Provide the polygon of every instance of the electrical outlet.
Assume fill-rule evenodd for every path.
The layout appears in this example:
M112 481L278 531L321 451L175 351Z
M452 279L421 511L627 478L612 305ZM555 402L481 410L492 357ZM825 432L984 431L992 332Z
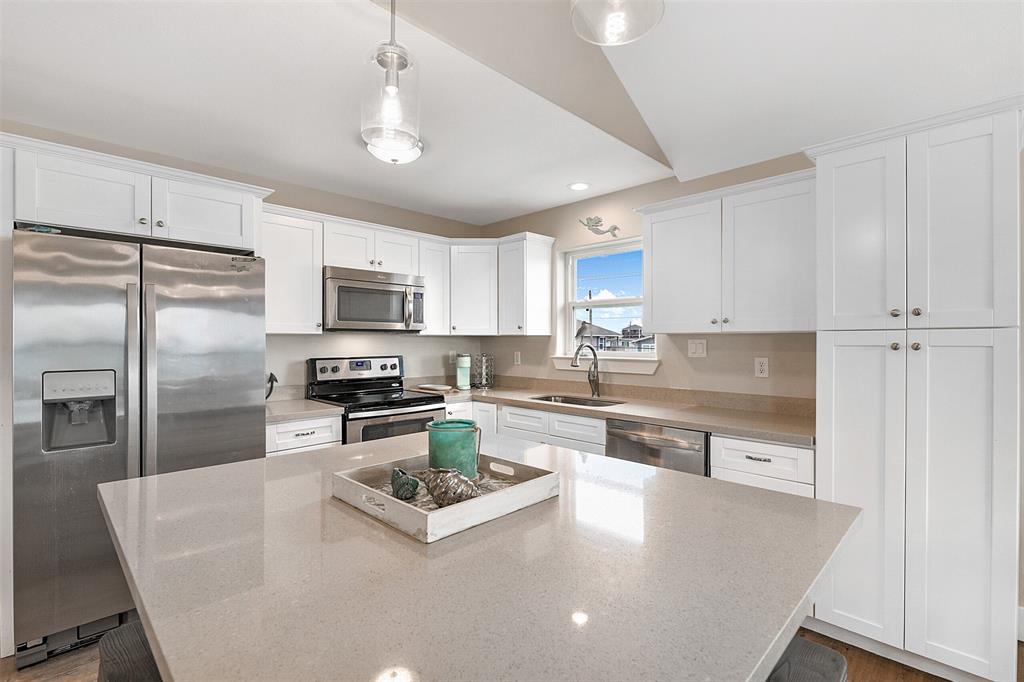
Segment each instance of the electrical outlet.
M454 365L456 361L456 351L454 350L450 350L449 353L448 358L449 364Z
M521 352L519 351L514 351L514 365L521 365Z
M769 378L769 359L765 357L754 357L754 376L758 378Z
M707 352L706 339L688 339L688 357L695 358L703 358L707 357Z

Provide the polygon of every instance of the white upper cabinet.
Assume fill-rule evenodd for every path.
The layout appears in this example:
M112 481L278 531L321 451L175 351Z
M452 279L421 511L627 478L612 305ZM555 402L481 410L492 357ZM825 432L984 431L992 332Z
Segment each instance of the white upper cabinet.
M717 332L721 330L721 199L656 213L645 216L644 237L644 331L654 333Z
M377 231L364 225L338 220L325 220L324 225L323 250L323 265L371 270L376 269L375 246L375 239Z
M818 210L818 325L820 329L958 328L1015 326L1019 324L1020 257L1019 114L1015 109L823 154L817 158Z
M263 199L269 190L75 149L15 137L15 219L102 231L252 250ZM38 149L42 144L65 152L51 154Z
M901 329L906 327L906 148L903 137L831 153L817 158L817 294L818 306L817 321L819 329Z
M722 330L742 332L811 331L815 330L815 213L814 180L805 180L724 197L722 201Z
M497 335L498 329L498 245L480 244L464 244L451 247L451 334L456 335Z
M907 305L912 312L907 324L912 327L950 328L1015 326L1019 324L1019 227L1019 112L1005 111L997 114L916 133L907 137L907 234L908 240Z
M150 235L151 191L151 179L149 175L65 157L48 155L31 150L15 149L15 220L36 222L129 234Z
M1019 429L1019 331L1003 329L912 330L908 332L906 538L906 650L992 680L1015 680L1018 583L1017 545Z
M450 293L450 269L451 247L446 243L424 239L419 241L419 275L424 278L425 301L424 306L424 319L425 327L420 334L429 335L450 335L450 312L451 308Z
M251 193L220 187L154 177L152 181L152 236L175 240L211 244L239 248L253 248L254 234L260 201Z
M265 283L266 329L268 334L321 334L323 313L322 298L322 249L323 229L322 222L263 212L258 254L265 259Z
M814 613L818 619L899 648L903 648L905 472L906 331L861 331L819 332L817 337L816 492L819 499L861 507L862 513L821 583Z
M419 239L403 233L381 230L374 235L374 244L376 269L380 271L412 275L419 275Z
M518 235L510 240L503 239L498 251L499 335L549 335L551 331L551 308L552 286L551 267L553 239L537 235Z

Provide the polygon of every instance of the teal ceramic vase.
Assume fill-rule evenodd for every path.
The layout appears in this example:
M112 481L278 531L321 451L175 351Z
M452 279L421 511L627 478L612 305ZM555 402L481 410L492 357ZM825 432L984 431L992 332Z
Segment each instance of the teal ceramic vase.
M477 476L477 470L480 436L480 430L475 421L463 419L453 419L451 420L437 420L427 424L429 447L429 468L434 469L456 469L465 477L474 480Z

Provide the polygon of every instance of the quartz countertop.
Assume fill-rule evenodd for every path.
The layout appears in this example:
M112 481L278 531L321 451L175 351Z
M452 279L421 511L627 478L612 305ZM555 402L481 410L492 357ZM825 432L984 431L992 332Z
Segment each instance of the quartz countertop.
M296 399L294 400L279 400L266 402L266 423L269 424L297 420L336 416L344 414L344 408L317 401L304 399Z
M421 433L365 443L101 484L99 498L135 603L165 681L320 679L369 680L764 680L809 610L811 592L860 512L855 508L544 445L502 441L489 454L561 471L560 496L425 546L330 496L332 472L427 452L427 436Z
M703 431L719 435L782 443L813 449L815 442L815 416L802 416L657 401L612 397L608 400L623 400L622 404L605 407L589 407L533 400L535 396L559 393L540 389L499 389L474 389L470 391L451 391L444 394L447 402L464 402L473 400L599 418L614 418Z

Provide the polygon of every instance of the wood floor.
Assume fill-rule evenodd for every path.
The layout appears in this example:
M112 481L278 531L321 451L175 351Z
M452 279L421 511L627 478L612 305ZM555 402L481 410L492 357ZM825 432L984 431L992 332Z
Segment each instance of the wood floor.
M98 644L94 644L53 658L45 662L19 671L14 670L14 657L0 659L0 682L95 682L98 670ZM810 631L801 629L799 635L821 643L842 653L848 662L849 682L929 682L942 679ZM1018 682L1024 682L1024 669L1019 665ZM1024 645L1018 642L1018 658L1020 661Z

